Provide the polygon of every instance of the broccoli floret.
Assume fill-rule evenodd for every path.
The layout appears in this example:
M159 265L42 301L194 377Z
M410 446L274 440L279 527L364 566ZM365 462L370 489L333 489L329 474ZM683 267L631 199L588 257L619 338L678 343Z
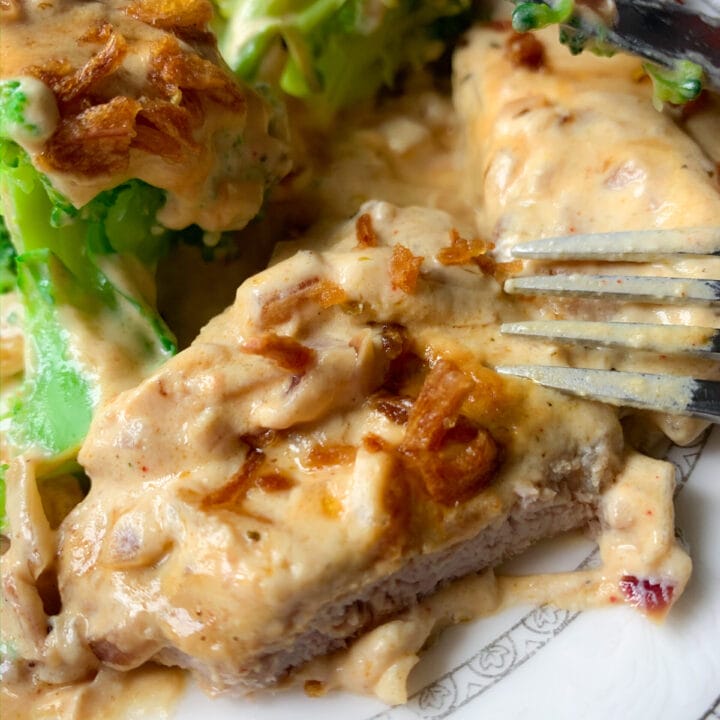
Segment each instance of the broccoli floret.
M161 363L177 349L173 335L143 293L144 285L139 279L152 277L157 259L168 249L168 233L158 227L154 217L164 201L164 192L136 180L101 194L78 211L50 187L46 179L35 169L26 153L13 142L1 141L0 155L3 214L12 245L18 287L25 309L25 333L30 358L20 392L11 405L8 436L15 450L43 457L42 474L73 458L86 433L104 380L78 362L74 336L66 326L63 310L69 307L87 329L112 321L122 325L124 331L104 334L103 341L112 341L119 356L142 360L147 368Z
M246 80L256 80L262 62L272 45L280 39L288 50L280 78L280 85L288 94L305 99L315 107L330 113L355 101L371 97L383 86L390 86L401 68L422 65L438 58L448 44L470 20L473 11L472 0L399 0L394 3L371 4L363 0L217 0L221 15L228 20L221 32L221 50L231 67Z
M6 293L15 288L17 283L16 272L16 252L9 235L2 216L0 214L0 294Z
M659 110L664 102L680 105L697 98L702 90L703 84L703 70L699 65L687 60L680 60L671 68L665 68L652 63L645 63L643 66L653 83L655 105Z
M574 0L558 0L551 5L533 2L523 2L517 5L512 14L512 20L513 28L518 32L525 32L546 27L553 24L564 23L570 18L574 10Z

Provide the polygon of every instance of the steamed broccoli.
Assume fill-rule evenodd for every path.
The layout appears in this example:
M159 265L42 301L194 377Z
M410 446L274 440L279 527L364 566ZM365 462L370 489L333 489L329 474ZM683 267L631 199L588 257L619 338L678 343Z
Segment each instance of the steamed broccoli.
M471 17L472 0L398 0L394 2L372 2L368 0L217 0L221 16L227 20L220 32L220 49L228 63L239 75L248 80L256 80L262 62L274 44L281 41L287 51L280 78L280 85L287 94L306 99L313 105L327 112L332 112L355 101L371 97L383 86L391 86L399 70L405 67L419 66L439 58L450 39L456 36Z
M614 42L607 37L613 34L603 22L576 11L575 0L551 0L547 2L515 0L516 6L512 15L513 28L521 33L555 24L560 25L560 39L575 55L587 49L599 55L608 56L613 54L617 49ZM665 67L653 62L644 62L643 67L653 83L653 102L658 109L662 108L663 103L682 104L697 98L702 90L704 73L702 68L694 62L684 59L674 61L673 67ZM622 43L615 35L615 41Z
M15 288L16 284L16 265L15 260L16 256L16 252L4 223L2 215L0 215L0 294L5 293Z
M77 358L77 336L69 329L66 312L73 312L84 332L110 321L121 325L123 331L110 334L117 353L143 359L146 366L156 365L175 352L174 338L143 291L157 260L167 250L168 234L156 226L155 215L164 200L162 192L136 180L99 195L84 207L76 210L51 188L45 178L33 167L27 154L12 140L0 140L2 211L12 248L3 245L8 273L12 268L25 309L25 330L28 361L21 391L11 404L8 437L15 450L43 457L42 473L72 459L87 431L103 380L92 368L82 367Z

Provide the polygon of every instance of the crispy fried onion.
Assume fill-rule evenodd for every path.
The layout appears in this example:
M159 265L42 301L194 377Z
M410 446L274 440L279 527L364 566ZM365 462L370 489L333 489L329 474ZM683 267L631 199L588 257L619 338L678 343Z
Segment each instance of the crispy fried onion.
M143 151L176 163L189 162L201 149L193 134L203 121L203 99L219 104L236 113L242 113L246 107L244 95L229 73L180 43L175 35L169 34L154 43L150 48L147 78L148 85L139 98L117 95L108 99L104 81L117 73L129 51L127 40L109 24L105 23L85 33L80 42L105 43L82 68L75 69L65 60L50 60L41 67L28 67L25 72L36 77L53 89L59 105L61 121L55 134L46 145L39 161L44 169L92 177L126 171L131 149ZM179 22L199 27L206 15L205 0L193 0L182 10L187 12ZM169 15L179 0L157 0ZM145 3L137 3L128 9L145 7Z
M124 37L115 31L109 23L104 23L91 29L80 38L79 42L104 43L103 47L88 60L84 65L73 72L72 67L67 61L61 60L50 61L42 66L31 66L24 71L41 80L54 91L62 113L72 103L82 99L86 107L90 102L88 96L99 86L101 82L116 72L122 63L127 53L127 43Z
M355 460L357 450L353 445L339 444L316 444L308 453L304 465L310 469L317 469L334 466L339 466L352 464Z
M393 248L390 264L390 277L393 290L400 290L407 294L414 294L420 273L420 268L424 258L421 256L416 256L406 247L398 243Z
M135 129L136 135L132 142L132 147L149 153L153 153L175 162L182 162L188 155L199 151L199 146L193 137L193 130L196 124L196 118L186 107L178 106L168 101L147 99L143 104L137 116Z
M270 522L268 518L249 512L244 506L247 495L252 489L257 489L263 492L279 492L289 490L295 485L295 481L269 465L263 452L255 448L251 448L240 468L224 486L200 498L194 493L187 492L184 499L196 503L205 511L227 510L250 517L264 523Z
M437 255L437 260L442 264L448 266L469 264L474 262L478 264L478 260L494 247L493 244L482 240L478 238L471 240L466 239L461 236L457 229L452 228L450 232L450 246L442 248Z
M126 14L145 23L162 29L173 30L184 28L203 28L212 18L213 10L209 0L136 0L129 4L125 10Z
M498 263L487 253L494 248L494 244L480 239L467 240L461 236L457 229L453 228L450 232L450 246L441 249L436 256L438 261L445 266L464 265L473 263L480 269L483 274L494 277L500 283L507 277L518 273L522 268L522 261L518 260L502 263Z
M125 97L116 97L106 103L90 107L74 117L62 119L56 131L47 143L39 159L39 165L53 169L91 176L106 173L122 172L127 168L129 161L128 153L135 134L135 119L141 107L138 101Z
M281 324L291 319L299 308L306 303L312 303L323 309L342 303L346 300L346 295L343 289L337 284L319 277L311 277L288 289L272 293L263 304L260 310L260 321L263 326L269 326Z
M498 467L500 455L499 447L489 431L476 425L460 413L463 403L473 388L474 382L451 362L442 359L437 361L427 376L409 415L404 439L399 448L407 467L421 477L426 490L432 499L444 505L452 505L473 495L488 485Z
M278 335L274 333L266 333L260 336L252 337L245 341L241 347L242 352L264 357L277 365L281 368L296 374L304 374L312 367L316 359L316 351L302 344L291 337Z
M167 98L178 98L187 90L201 92L215 102L235 112L241 112L245 105L244 95L231 76L220 67L194 53L184 50L175 37L168 35L154 44L148 70L148 81L158 90L163 92Z
M372 223L372 216L368 213L363 213L357 218L355 226L356 230L357 248L363 248L376 247L378 244L378 239Z

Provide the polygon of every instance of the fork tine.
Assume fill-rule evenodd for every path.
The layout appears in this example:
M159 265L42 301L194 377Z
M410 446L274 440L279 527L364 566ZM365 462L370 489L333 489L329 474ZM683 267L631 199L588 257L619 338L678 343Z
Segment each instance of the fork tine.
M591 260L644 262L674 255L720 255L720 227L620 232L579 235L549 238L520 244L513 247L512 253L515 257L548 260Z
M663 354L691 354L720 359L720 330L705 327L640 323L570 321L556 321L528 321L502 324L500 329L502 333L547 339L570 343L591 343L602 346L625 347L656 352Z
M720 422L720 382L696 379L688 377L549 366L502 366L495 368L499 373L528 378L546 386L620 406L626 406L676 414L692 415L716 422Z
M621 299L628 301L651 303L687 303L705 305L711 305L720 301L720 280L703 280L683 278L624 276L587 275L579 273L518 277L508 279L504 285L505 292L510 294L533 295L564 295Z

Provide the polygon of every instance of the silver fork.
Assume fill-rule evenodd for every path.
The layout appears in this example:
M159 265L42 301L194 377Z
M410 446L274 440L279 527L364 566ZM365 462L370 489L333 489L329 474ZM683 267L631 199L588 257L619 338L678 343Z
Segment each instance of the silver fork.
M696 416L720 424L720 382L683 376L553 366L518 365L497 367L498 372L529 378L543 385L616 405ZM516 245L512 250L514 257L551 261L600 261L645 262L686 256L720 256L720 227L580 235L552 238ZM716 360L720 358L720 330L716 328L645 323L557 320L508 323L501 326L502 333L552 340L556 342L627 348L670 354L687 354ZM720 279L698 279L618 275L591 275L580 273L513 277L505 282L504 289L508 294L574 296L651 303L678 303L720 307Z

